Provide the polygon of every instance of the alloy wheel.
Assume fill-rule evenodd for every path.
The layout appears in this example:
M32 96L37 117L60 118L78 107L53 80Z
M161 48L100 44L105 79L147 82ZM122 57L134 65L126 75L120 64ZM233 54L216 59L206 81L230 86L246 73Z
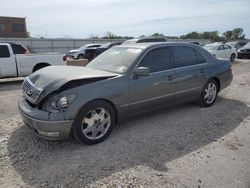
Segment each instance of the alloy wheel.
M84 135L85 136L89 139L94 140L96 140L104 136L108 130L111 124L111 118L109 113L106 109L102 108L97 108L90 110L82 120L82 131Z
M216 85L212 82L208 84L207 85L205 89L204 100L207 101L205 102L209 104L213 103L216 97L217 93L217 89Z

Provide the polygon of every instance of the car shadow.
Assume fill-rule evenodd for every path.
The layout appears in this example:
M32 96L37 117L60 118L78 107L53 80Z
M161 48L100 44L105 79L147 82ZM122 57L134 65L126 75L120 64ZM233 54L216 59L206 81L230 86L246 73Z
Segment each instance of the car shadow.
M99 144L90 146L78 144L74 141L56 142L46 141L38 138L30 132L26 126L22 126L14 132L9 139L7 148L11 162L14 168L21 176L24 182L32 186L58 186L71 187L86 186L94 182L117 172L138 166L145 166L155 170L164 172L168 170L166 163L177 158L181 157L206 145L222 137L237 128L244 119L250 115L250 108L243 103L235 100L218 97L218 99L214 106L207 108L201 108L195 105L191 104L180 105L137 117L115 128L110 137L105 141Z
M15 80L7 81L9 80L4 81L0 80L0 92L4 91L8 91L17 90L21 89L21 87L23 80Z

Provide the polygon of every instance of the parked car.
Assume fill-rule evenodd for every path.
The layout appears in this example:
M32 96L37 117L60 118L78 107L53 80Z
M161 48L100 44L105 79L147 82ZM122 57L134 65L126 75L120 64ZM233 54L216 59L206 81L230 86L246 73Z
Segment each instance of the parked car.
M51 140L66 139L72 135L75 139L83 143L90 144L95 144L100 142L107 138L115 125L133 115L139 114L150 110L160 108L182 102L190 102L197 101L201 106L206 107L213 105L217 97L218 92L230 85L232 78L231 62L224 59L219 60L201 47L197 45L186 43L144 43L142 44L136 44L122 45L111 48L100 55L87 65L86 67L54 66L42 69L29 76L24 80L22 88L23 95L19 100L18 104L23 120L30 128L35 133L42 138Z
M66 65L66 63L63 59L64 54L57 53L37 54L30 54L29 51L22 46L18 44L12 43L0 43L0 78L7 77L17 77L26 76L40 69L50 65Z
M234 61L237 56L237 52L236 49L235 49L230 46L226 44L216 43L212 44L209 44L204 46L204 48L210 52L210 53L219 58L231 59L230 60L231 62L235 62Z
M247 44L247 41L234 41L232 42L228 42L225 44L229 45L237 50L238 49L242 47Z
M102 45L99 47L94 47L86 49L85 52L84 58L89 60L90 61L91 61L96 57L108 49L114 46L119 45L123 42L113 42L111 43L106 43Z
M99 55L110 48L115 46L120 45L123 43L121 42L109 42L111 43L106 43L101 46L97 48L96 53L96 55Z
M245 59L250 58L250 42L249 42L241 48L238 49L238 54L237 58L241 59Z
M191 44L200 45L200 43L198 42L190 42Z
M144 37L146 38L131 39L127 40L122 43L123 45L126 44L140 43L155 42L166 42L166 39L165 38L153 37Z
M74 59L83 59L85 54L86 49L90 48L97 47L101 46L103 44L89 44L85 45L81 47L78 49L76 49L68 51L66 55L68 55L66 56Z

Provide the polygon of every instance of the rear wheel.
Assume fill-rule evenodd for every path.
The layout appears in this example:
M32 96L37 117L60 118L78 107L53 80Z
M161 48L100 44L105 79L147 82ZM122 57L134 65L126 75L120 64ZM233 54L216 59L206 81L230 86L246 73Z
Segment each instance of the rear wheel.
M233 62L234 62L234 61L236 57L235 53L234 55L233 53L230 57L230 61Z
M110 135L115 124L115 114L114 110L110 104L105 101L99 100L90 103L86 105L82 108L78 114L78 115L74 121L73 129L74 137L79 141L82 143L87 144L96 144L103 141L104 140Z
M204 107L208 107L212 105L213 105L216 100L218 92L218 83L214 80L212 79L208 81L203 89L201 94L200 97L199 102L200 106Z

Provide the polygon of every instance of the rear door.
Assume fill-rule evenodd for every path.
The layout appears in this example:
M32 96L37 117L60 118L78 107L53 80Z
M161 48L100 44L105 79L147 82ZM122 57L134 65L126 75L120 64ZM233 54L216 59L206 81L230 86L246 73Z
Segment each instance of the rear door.
M170 47L160 47L162 48L157 48L150 51L144 56L142 60L137 67L146 67L150 68L150 75L142 77L131 78L129 83L130 89L130 107L132 114L135 114L141 112L150 110L164 105L172 105L175 101L175 83L174 85L175 74L174 65L172 59L172 53Z
M15 56L9 49L7 45L0 45L0 77L10 77L17 76L16 64L15 60Z
M181 102L193 100L198 98L206 82L206 79L205 74L207 70L207 66L206 61L203 55L194 48L189 46L174 46L173 48L172 46L174 57L174 61L176 69L176 102Z
M215 53L216 57L221 58L226 58L226 55L224 45L219 45L216 50L216 55Z
M224 58L229 59L230 59L231 55L232 55L233 51L232 47L228 45L224 45L224 50L225 48L224 53L225 51Z

